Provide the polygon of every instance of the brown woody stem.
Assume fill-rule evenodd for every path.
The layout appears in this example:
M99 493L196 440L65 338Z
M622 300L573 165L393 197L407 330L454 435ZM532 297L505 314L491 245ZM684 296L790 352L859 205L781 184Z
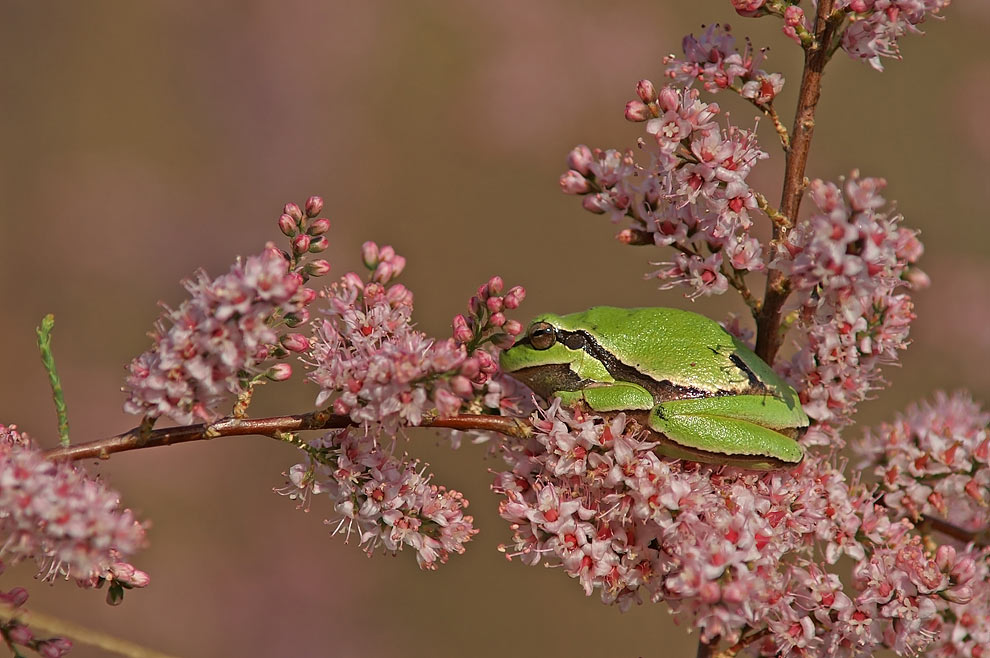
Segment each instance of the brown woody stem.
M142 435L140 426L113 437L48 450L45 454L48 459L58 461L71 461L92 458L107 459L111 454L138 449L165 446L180 443L232 436L258 435L281 439L284 434L304 430L340 429L354 424L348 416L317 412L255 419L245 418L225 418L213 423L155 429ZM498 432L506 435L521 437L529 433L528 421L511 417L474 414L462 414L449 417L426 420L419 426L463 430L481 430Z
M815 39L805 48L805 62L791 137L790 147L786 152L785 169L779 219L775 217L771 251L783 240L796 221L805 185L805 172L815 125L815 112L820 96L824 68L829 59L829 49L837 24L828 20L832 12L833 0L819 0L814 28ZM790 282L780 270L770 270L763 304L757 320L757 332L756 353L766 361L772 363L782 341L780 329L782 307L790 292Z

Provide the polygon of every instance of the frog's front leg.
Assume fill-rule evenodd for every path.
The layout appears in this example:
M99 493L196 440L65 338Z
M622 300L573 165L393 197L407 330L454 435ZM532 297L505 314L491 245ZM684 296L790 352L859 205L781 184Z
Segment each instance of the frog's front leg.
M803 448L796 441L776 430L797 430L807 426L808 420L800 406L790 405L770 395L740 395L669 401L659 404L650 412L649 423L651 428L662 434L685 451L672 451L678 456L700 461L745 464L747 460L767 458L767 462L750 468L771 468L777 465L794 465L800 463L804 454Z
M574 391L558 391L554 394L559 397L565 405L572 405L583 402L593 410L603 412L637 410L647 411L654 408L655 402L651 393L644 388L636 384L627 382L615 382L611 383L593 384L582 389Z

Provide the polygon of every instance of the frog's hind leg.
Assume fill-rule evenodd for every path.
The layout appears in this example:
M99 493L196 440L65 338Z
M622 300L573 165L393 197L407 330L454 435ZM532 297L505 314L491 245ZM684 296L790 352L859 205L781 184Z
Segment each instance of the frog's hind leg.
M680 456L697 461L745 464L755 457L759 465L747 467L766 469L778 464L793 465L801 462L804 452L799 443L775 430L795 427L796 423L807 424L807 418L800 409L796 415L786 404L769 396L736 396L669 401L656 406L649 415L649 426L677 446L669 446L677 453L676 448L682 448ZM760 458L767 458L765 465ZM761 400L766 400L770 403L766 405Z

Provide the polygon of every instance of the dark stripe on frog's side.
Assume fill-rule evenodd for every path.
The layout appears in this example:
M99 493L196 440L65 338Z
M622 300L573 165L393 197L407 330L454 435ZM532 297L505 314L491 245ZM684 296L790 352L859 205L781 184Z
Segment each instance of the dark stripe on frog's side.
M571 331L556 328L557 340L571 349L581 349L604 365L606 369L616 380L634 383L641 386L651 393L657 402L705 397L713 394L696 388L677 385L667 380L657 380L622 362L600 345L591 334L583 330ZM741 359L735 353L728 355L728 359L746 375L749 383L749 388L742 391L717 391L714 396L748 394L763 395L772 394ZM575 389L555 389L559 390L577 390Z

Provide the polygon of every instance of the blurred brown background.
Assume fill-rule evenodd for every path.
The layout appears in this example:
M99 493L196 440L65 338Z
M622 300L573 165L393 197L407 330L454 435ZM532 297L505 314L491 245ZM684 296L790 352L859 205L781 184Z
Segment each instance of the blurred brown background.
M429 333L442 336L475 287L496 272L530 293L519 320L542 310L570 311L596 304L690 306L677 292L661 293L641 278L661 252L623 248L610 240L615 229L557 191L566 153L575 143L626 148L642 133L622 119L623 106L642 76L661 82L661 57L704 22L724 21L773 49L767 68L788 75L780 112L789 115L798 81L798 53L772 20L738 20L726 2L423 1L321 2L0 2L0 292L5 375L0 380L0 422L15 423L51 446L55 427L47 384L36 354L33 329L46 312L56 313L55 353L64 380L74 441L100 438L134 425L120 410L123 366L146 346L159 299L176 305L183 297L178 281L202 265L214 276L278 236L275 220L283 203L322 193L333 225L329 256L338 275L358 265L359 245L368 238L391 244L410 261L403 281L416 293L418 322ZM427 431L415 431L407 450L430 461L440 482L466 492L481 532L468 551L434 573L419 572L411 554L369 559L324 528L325 504L306 514L270 491L297 454L263 438L232 439L124 454L94 466L152 526L150 547L135 560L153 576L150 589L128 594L121 608L108 608L99 593L33 583L29 564L4 575L3 588L27 583L36 608L181 656L692 656L695 644L659 605L646 604L625 615L588 597L561 572L506 562L495 546L509 537L488 487L494 463L471 445L451 454ZM888 61L883 76L839 53L828 74L809 176L835 177L854 168L890 179L888 193L925 241L932 288L916 296L919 317L902 367L886 369L892 386L861 409L860 419L872 424L937 388L969 387L979 399L990 400L990 251L988 247L990 58L981 43L990 22L987 3L961 2L902 45L905 62ZM304 386L263 389L255 413L306 410L315 393ZM756 184L775 198L782 159L765 124L763 145L774 157L757 168ZM738 304L728 296L693 307L719 317ZM751 125L749 108L728 98L718 99L744 125ZM81 646L75 656L101 655Z

